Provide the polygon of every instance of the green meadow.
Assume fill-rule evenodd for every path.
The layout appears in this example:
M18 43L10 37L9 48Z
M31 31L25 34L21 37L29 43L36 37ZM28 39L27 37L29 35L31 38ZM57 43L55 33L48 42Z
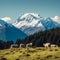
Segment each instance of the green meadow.
M25 48L23 48L19 49L21 48L16 48L10 49L0 50L0 60L60 60L60 48L45 48L41 47L37 47L35 48L27 48L29 49Z

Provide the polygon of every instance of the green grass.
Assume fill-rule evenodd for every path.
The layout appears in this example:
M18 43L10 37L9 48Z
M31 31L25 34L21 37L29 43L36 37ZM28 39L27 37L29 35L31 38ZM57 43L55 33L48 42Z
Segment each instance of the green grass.
M23 49L16 48L10 49L0 50L0 60L60 60L60 48L45 48L41 47L37 47L35 48L28 48L30 49L22 48Z

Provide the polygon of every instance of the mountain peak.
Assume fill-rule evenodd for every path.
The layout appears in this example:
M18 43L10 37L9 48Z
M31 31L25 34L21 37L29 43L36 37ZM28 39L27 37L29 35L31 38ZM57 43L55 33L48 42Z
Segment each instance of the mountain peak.
M28 21L32 21L34 19L35 20L40 19L40 15L39 15L35 13L26 13L22 15L18 18L17 22L24 20L25 22L25 20Z
M17 20L13 25L17 27L18 28L19 28L25 33L28 35L33 34L37 32L46 30L51 29L57 27L59 27L60 25L60 24L59 24L52 19L51 17L45 18L44 18L39 15L35 13L27 13L25 14L24 14L17 19ZM59 18L57 16L54 18Z
M27 18L32 17L40 18L40 16L38 14L34 13L27 13L23 15L22 14L21 19L27 17Z

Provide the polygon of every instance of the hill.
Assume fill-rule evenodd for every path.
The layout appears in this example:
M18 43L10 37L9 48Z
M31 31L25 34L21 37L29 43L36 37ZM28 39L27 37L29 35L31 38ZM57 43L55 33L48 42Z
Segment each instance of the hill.
M25 48L20 49L18 48L16 49L10 49L0 50L0 60L60 60L60 48L54 48L50 49L42 48L29 48L29 50Z
M27 35L19 29L14 26L11 24L4 21L0 19L0 40L8 41L12 41L11 40L15 42L16 40L16 39L20 38L21 39L25 38Z

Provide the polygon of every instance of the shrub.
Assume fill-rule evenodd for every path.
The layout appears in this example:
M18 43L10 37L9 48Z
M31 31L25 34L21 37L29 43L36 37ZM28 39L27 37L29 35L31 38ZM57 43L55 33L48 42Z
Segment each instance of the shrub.
M48 56L45 57L48 58L52 57L52 55L48 55Z
M53 51L51 48L50 51Z
M18 58L15 60L19 60L19 58Z
M26 54L26 56L30 56L30 54Z
M26 54L24 51L23 54Z
M0 60L8 60L5 58L1 58Z
M5 53L5 55L9 54L10 53Z
M37 57L37 60L41 58L39 57Z
M58 51L58 49L55 49L55 51Z
M12 52L14 51L9 51Z
M55 58L60 58L56 56L55 56Z

